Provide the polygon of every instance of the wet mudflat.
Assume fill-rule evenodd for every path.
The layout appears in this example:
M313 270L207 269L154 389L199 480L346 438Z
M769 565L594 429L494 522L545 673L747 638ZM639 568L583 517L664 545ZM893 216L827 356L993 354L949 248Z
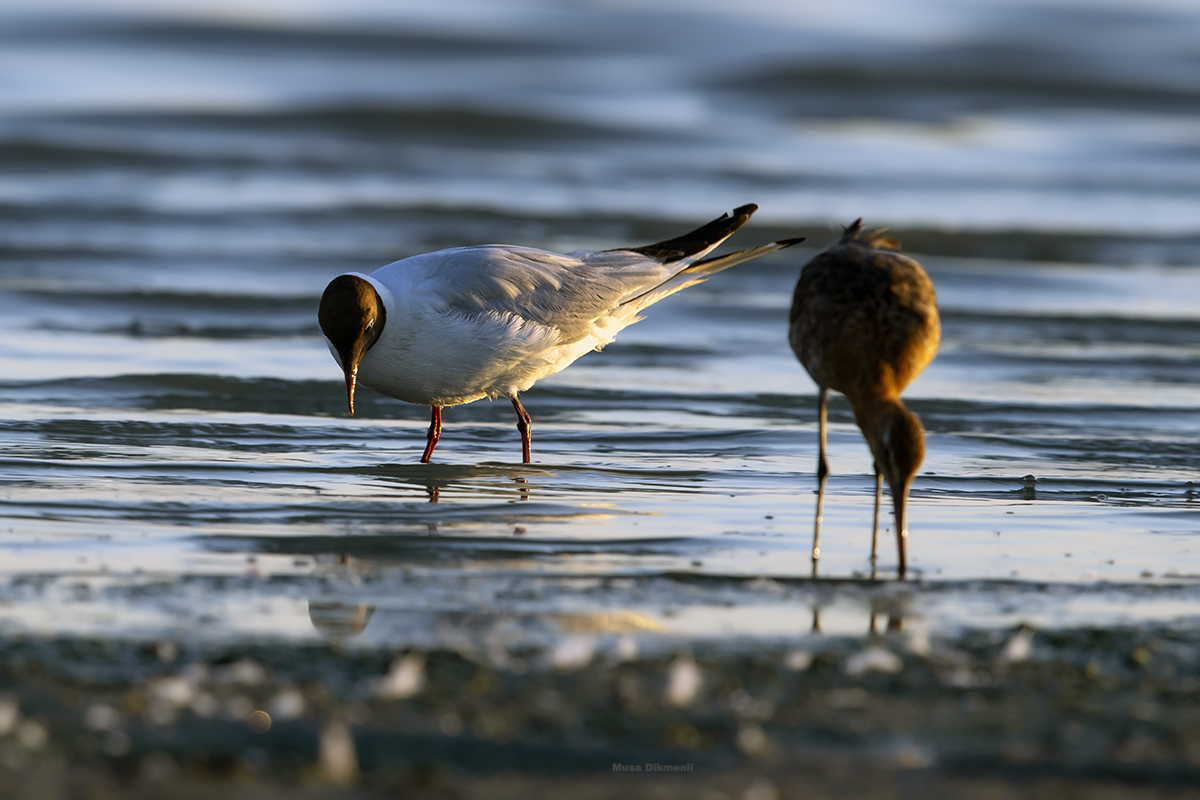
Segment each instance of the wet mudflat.
M0 763L8 797L206 796L217 787L239 796L371 797L378 796L476 797L620 797L962 796L963 792L1001 797L1189 797L1200 780L1200 748L1198 744L1200 633L1162 626L971 632L949 639L905 632L893 603L879 596L875 632L853 637L815 636L748 649L715 645L641 654L626 633L591 641L568 636L554 650L454 649L390 651L326 646L179 647L170 641L118 642L108 639L8 639L0 666L0 678L11 687L0 706Z
M1169 1L1085 9L1071 2L870 3L848 10L771 3L556 7L530 0L386 7L358 1L177 10L114 2L9 0L0 18L0 797L252 796L674 797L1187 796L1200 781L1200 485L1200 190L1196 12ZM526 466L507 402L448 409L436 464L418 465L429 412L363 391L354 419L315 320L316 301L331 276L443 247L499 241L565 251L643 244L676 235L748 201L762 208L729 248L804 234L806 244L724 273L650 309L646 320L521 398L534 420L534 463ZM833 399L821 574L811 577L817 402L786 341L788 303L802 264L856 217L889 230L932 275L944 324L940 355L905 395L927 429L929 453L912 491L909 581L897 584L889 529L875 576L867 557L873 486L870 457L844 401ZM613 771L612 764L693 766L688 772Z

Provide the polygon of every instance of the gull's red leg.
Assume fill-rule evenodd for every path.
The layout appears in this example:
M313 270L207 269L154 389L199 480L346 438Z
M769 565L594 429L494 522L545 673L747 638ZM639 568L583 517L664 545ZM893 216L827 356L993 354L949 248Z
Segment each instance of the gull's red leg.
M429 463L434 449L439 441L441 430L441 414L442 408L439 406L432 406L432 412L431 423L427 435L427 445L421 458L421 463Z
M522 443L523 463L531 463L531 418L527 411L525 410L517 397L512 397L511 401L518 416L518 422L517 427L522 436Z

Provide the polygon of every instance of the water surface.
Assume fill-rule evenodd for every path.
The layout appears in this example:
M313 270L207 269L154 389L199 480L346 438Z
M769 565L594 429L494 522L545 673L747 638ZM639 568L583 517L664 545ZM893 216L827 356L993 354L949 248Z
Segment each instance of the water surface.
M719 4L440 4L434 9L364 3L247 4L209 9L117 3L6 4L0 26L0 629L17 632L238 639L346 637L386 647L486 640L553 646L563 635L633 635L646 643L807 636L817 609L826 632L864 633L874 610L890 609L935 632L1032 622L1044 627L1193 620L1200 611L1196 422L1200 408L1200 14L1178 4L956 3L857 4L870 26L790 4L754 3L734 18ZM449 409L436 464L418 465L428 411L363 391L353 420L315 321L316 299L331 276L442 247L498 241L561 250L642 244L678 234L747 201L762 208L735 243L807 234L806 245L740 267L662 303L612 345L539 384L523 398L534 420L534 463L525 467L507 402ZM913 491L909 586L873 584L867 555L873 489L870 456L843 401L831 405L830 479L820 583L808 579L816 446L814 387L785 344L787 306L800 266L857 216L890 228L935 280L945 330L940 356L906 394L928 430L928 457ZM895 576L890 526L882 535L881 578Z

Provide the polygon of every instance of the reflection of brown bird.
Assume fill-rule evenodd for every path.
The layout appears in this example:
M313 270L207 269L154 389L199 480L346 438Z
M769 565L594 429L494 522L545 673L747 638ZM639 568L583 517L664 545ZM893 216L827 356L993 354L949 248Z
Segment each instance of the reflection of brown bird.
M898 249L898 243L876 231L863 231L861 218L848 227L839 242L810 261L803 270L793 298L789 335L790 346L819 388L819 428L818 495L813 548L814 575L819 554L819 537L824 490L829 470L825 453L827 392L832 389L845 395L874 456L876 483L875 516L871 559L875 563L882 478L886 478L892 493L899 558L898 574L903 579L906 571L906 503L911 482L924 456L924 436L920 421L900 400L900 392L934 359L941 334L933 284L920 265L907 257L879 248Z

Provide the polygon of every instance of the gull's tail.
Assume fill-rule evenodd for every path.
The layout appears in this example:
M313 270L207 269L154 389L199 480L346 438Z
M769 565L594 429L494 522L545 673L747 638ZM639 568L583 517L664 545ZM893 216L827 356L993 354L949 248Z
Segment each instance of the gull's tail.
M688 265L663 283L637 296L625 301L621 306L631 306L638 311L676 292L704 281L711 275L747 261L794 245L804 241L806 237L798 237L778 241L699 261Z
M687 267L681 274L702 275L711 275L752 259L786 248L805 241L805 237L796 237L746 249L729 254L701 260Z

